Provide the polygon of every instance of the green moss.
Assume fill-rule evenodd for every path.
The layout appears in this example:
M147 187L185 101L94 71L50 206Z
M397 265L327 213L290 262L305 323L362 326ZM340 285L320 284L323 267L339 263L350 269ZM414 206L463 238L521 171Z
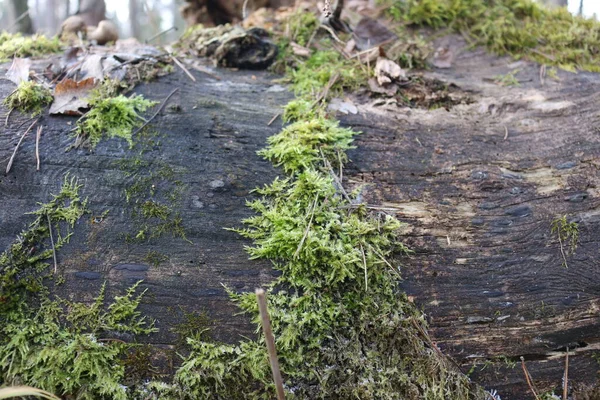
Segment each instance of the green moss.
M319 51L314 54L305 61L299 64L296 69L288 71L291 79L294 91L297 95L304 96L310 96L314 100L319 93L336 74L337 78L329 90L329 95L339 95L345 89L350 90L355 89L366 82L367 78L366 70L355 60L348 60L342 57L340 53L336 51Z
M494 82L502 86L520 86L520 82L519 81L516 77L515 75L519 72L519 70L515 70L503 75L498 75L494 77Z
M211 337L211 328L212 322L206 312L187 312L180 307L180 310L182 314L182 321L171 328L171 331L177 335L177 346L188 351L192 349L189 344L190 340L194 342L209 341Z
M289 35L290 40L302 46L306 46L311 38L315 33L320 23L318 19L314 13L298 11L289 16L289 17L284 23L284 24Z
M48 89L42 85L32 81L21 81L18 86L17 89L4 99L3 104L10 109L16 109L23 113L31 113L31 117L34 117L42 113L43 109L53 101L53 97L49 89Z
M548 9L530 0L409 0L407 1L393 1L390 13L398 20L418 26L429 26L435 28L449 27L468 36L473 44L485 45L494 52L500 54L509 54L517 58L526 57L543 64L555 65L568 70L582 69L596 72L600 71L600 23L592 19L585 19L571 14L564 8Z
M559 217L554 220L551 225L551 232L556 235L560 246L560 249L563 260L563 266L568 267L567 256L573 254L577 248L579 240L579 227L577 222L573 221L569 222L565 214L561 217Z
M155 267L157 267L161 264L169 259L170 258L166 255L157 251L149 251L144 259L144 261L145 261Z
M146 111L150 107L158 103L144 99L142 95L136 95L128 97L121 94L115 95L114 84L110 83L105 83L92 93L89 102L91 109L78 123L76 132L80 142L87 142L92 149L104 138L119 137L125 139L131 147L133 144L132 134L134 129L141 127L145 120L137 113Z
M24 36L20 33L12 34L5 32L0 32L0 62L4 62L8 59L14 57L35 57L51 53L57 53L61 51L61 44L57 37L50 39L43 35Z
M79 193L81 186L75 178L65 177L60 192L32 213L36 218L8 249L0 257L0 385L26 384L38 387L66 398L93 399L125 399L129 398L124 382L124 368L121 361L129 345L112 337L119 334L142 335L155 331L137 309L143 295L136 295L137 283L122 296L116 296L111 304L106 304L104 286L91 304L72 302L51 296L49 286L49 261L52 257L53 251L49 238L51 228L56 236L54 250L59 251L69 239L77 221L87 212L87 200L83 200Z

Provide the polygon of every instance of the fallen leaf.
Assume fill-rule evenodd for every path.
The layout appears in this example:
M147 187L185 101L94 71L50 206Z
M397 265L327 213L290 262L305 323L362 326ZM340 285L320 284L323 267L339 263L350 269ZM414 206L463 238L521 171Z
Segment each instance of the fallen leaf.
M80 69L81 75L81 79L93 78L94 80L99 82L104 79L104 75L102 61L103 56L96 54L92 54L87 56L83 62Z
M31 60L27 58L17 58L15 57L11 65L6 74L6 78L18 85L21 81L27 81L29 77L29 73L31 64Z
M375 93L384 94L388 96L392 96L395 95L398 90L398 86L397 85L393 83L384 85L379 85L376 79L375 78L371 78L368 80L368 84L371 91Z
M399 65L392 61L388 59L383 57L378 57L374 72L378 82L380 86L381 85L406 78L406 73Z
M435 52L433 58L432 62L431 62L433 66L437 68L444 69L451 68L454 57L453 52L449 49L445 47L439 47Z
M329 102L328 109L334 111L338 111L344 114L357 114L358 110L354 103L349 100L343 100L339 98L334 98Z
M67 79L57 84L54 91L54 101L50 108L50 114L83 115L83 113L79 110L89 108L88 98L87 98L91 90L96 86L94 77L91 77L84 80L77 82L71 79Z

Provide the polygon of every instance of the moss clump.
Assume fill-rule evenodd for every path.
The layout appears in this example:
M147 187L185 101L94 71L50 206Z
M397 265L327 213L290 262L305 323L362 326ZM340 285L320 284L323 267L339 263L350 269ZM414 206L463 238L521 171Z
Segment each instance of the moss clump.
M340 53L336 51L329 50L327 51L318 51L310 57L304 62L299 64L296 69L288 71L293 87L295 94L302 96L308 96L315 99L319 93L330 81L337 74L337 78L329 90L329 95L339 95L343 89L352 90L357 88L366 82L367 78L366 70L357 61L347 60L342 57Z
M526 57L538 62L557 66L569 70L581 69L600 72L600 23L592 19L587 19L570 14L566 9L548 9L530 0L409 0L407 1L393 1L390 11L395 18L410 24L435 28L448 27L465 34L476 44L484 45L497 54L509 54L517 58Z
M119 137L125 139L131 147L133 143L132 135L135 128L139 128L144 123L144 119L137 113L146 111L150 107L155 106L156 102L144 99L142 95L136 95L128 97L121 94L116 95L114 88L110 87L112 83L105 83L92 93L89 102L91 109L77 125L77 129L78 143L87 142L92 149L104 138Z
M577 248L579 240L579 226L577 222L573 221L569 222L565 214L563 216L555 219L551 225L551 232L556 235L560 246L560 249L563 260L563 266L568 267L567 259L567 255L572 255Z
M135 295L137 284L128 290L125 295L116 297L110 305L105 304L105 287L91 304L78 303L51 297L49 287L48 261L54 255L50 239L50 228L54 233L55 241L54 250L59 250L68 240L76 223L87 211L87 200L83 200L79 193L81 187L75 178L65 177L61 190L50 202L41 205L32 215L38 216L30 225L0 257L0 384L5 385L25 384L35 386L67 398L92 399L129 399L127 388L122 385L124 378L124 368L121 361L128 347L123 341L111 339L116 335L123 334L135 335L151 333L154 329L137 310L142 295Z
M31 113L31 117L34 117L42 113L43 109L52 102L53 97L49 89L40 84L30 81L21 81L18 86L17 89L4 99L3 104L10 109L16 109L23 113Z
M298 11L289 16L285 22L286 30L291 40L302 46L306 46L313 35L318 28L320 23L315 13Z
M20 33L12 34L5 32L0 32L0 62L4 62L13 57L35 57L51 53L56 53L61 51L61 44L58 38L54 38L50 39L43 35L24 36Z

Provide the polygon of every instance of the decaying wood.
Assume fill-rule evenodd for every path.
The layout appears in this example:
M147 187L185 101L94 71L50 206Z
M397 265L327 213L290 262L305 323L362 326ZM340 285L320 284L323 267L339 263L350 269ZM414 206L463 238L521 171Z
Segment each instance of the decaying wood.
M432 339L467 371L475 365L471 377L486 387L496 389L503 399L530 399L524 375L514 365L523 356L540 392L561 387L566 347L570 348L569 365L571 380L594 383L599 366L592 356L600 349L600 277L598 273L600 237L600 141L597 110L600 106L600 75L582 72L575 74L559 71L557 79L546 78L543 87L539 79L539 65L495 57L482 50L466 51L466 44L458 37L449 38L459 55L450 69L428 71L424 76L459 85L467 104L431 110L419 108L407 109L380 98L357 97L355 104L361 103L358 115L341 116L342 123L364 133L356 138L357 149L350 151L345 180L364 186L363 195L372 207L394 214L410 225L404 240L415 252L411 257L400 260L405 290L429 316ZM558 237L551 232L552 221L564 214L579 224L579 246L573 254L565 254L569 268L565 269ZM502 87L485 80L518 68L523 68L516 76L522 83L517 87Z

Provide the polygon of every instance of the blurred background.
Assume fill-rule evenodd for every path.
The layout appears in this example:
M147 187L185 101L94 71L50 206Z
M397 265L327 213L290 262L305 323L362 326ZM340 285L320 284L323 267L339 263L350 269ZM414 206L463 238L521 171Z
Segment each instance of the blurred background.
M179 8L186 0L0 0L0 30L6 30L12 32L20 31L28 33L38 32L53 35L59 31L62 21L79 10L98 10L105 6L107 18L112 20L119 27L120 37L124 38L133 36L141 40L147 39L166 29L176 27L179 31L172 31L155 39L159 43L170 43L181 34L184 24L179 12ZM592 17L600 15L600 0L536 0L555 6L567 6L572 13ZM252 0L248 6L252 8Z

